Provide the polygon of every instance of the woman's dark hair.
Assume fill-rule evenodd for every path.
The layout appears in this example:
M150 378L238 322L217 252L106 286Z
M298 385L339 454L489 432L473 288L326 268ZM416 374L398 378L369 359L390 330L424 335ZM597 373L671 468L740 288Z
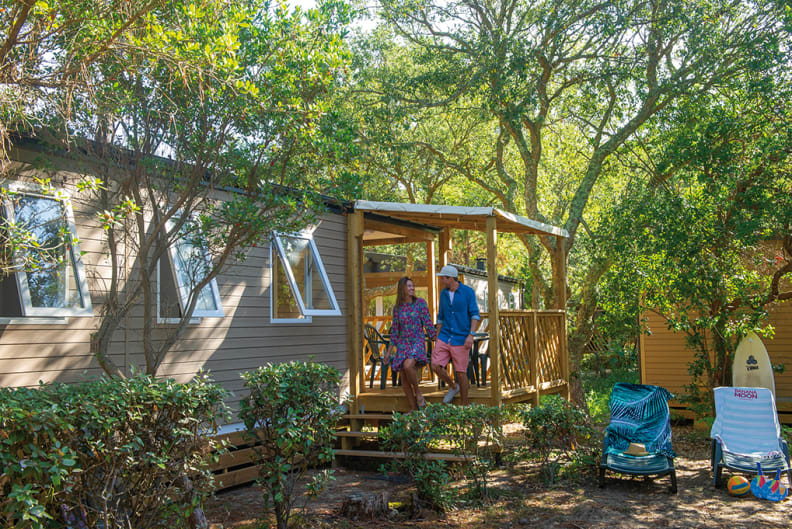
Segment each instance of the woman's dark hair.
M397 294L395 306L397 307L407 302L412 303L414 302L416 298L415 296L408 296L407 291L407 282L413 280L410 278L405 276L400 279L397 284ZM408 297L412 298L408 300Z

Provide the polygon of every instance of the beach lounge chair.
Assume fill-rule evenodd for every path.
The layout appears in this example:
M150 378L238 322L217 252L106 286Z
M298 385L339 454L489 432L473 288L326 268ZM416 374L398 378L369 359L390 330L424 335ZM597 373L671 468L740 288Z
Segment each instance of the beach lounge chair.
M671 439L670 416L668 401L672 396L666 389L657 386L621 383L617 383L612 390L609 402L611 418L605 434L599 480L600 487L604 487L606 471L610 470L622 474L660 477L670 475L671 483L670 492L677 493L677 483Z
M751 473L757 473L757 463L761 464L761 469L768 473L780 469L787 472L792 485L792 473L788 445L781 435L781 430L773 394L769 389L758 387L719 387L714 389L716 416L710 435L712 442L711 463L714 476L714 486L719 488L722 472L724 468Z

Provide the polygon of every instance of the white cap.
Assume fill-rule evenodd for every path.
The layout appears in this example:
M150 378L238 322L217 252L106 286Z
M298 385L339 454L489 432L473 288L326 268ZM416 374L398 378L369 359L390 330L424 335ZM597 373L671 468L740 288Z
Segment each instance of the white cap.
M442 267L439 273L437 273L437 276L444 276L448 277L457 278L458 276L458 269L451 265L447 265Z

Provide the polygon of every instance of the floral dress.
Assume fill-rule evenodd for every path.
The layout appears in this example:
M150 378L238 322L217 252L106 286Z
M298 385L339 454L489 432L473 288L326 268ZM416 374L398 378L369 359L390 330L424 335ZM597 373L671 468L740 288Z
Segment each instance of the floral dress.
M394 371L400 371L403 363L407 358L413 358L417 366L423 366L428 363L426 338L425 331L432 340L437 336L426 301L417 297L413 303L404 303L394 308L391 332L391 343L396 346L396 353L393 359L391 367Z

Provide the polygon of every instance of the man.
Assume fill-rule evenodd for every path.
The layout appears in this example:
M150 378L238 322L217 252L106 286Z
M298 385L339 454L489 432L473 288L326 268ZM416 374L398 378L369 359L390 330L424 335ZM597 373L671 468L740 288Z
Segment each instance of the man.
M438 335L431 359L432 369L450 388L443 400L444 403L451 403L456 394L460 393L460 403L466 406L468 402L468 384L467 371L469 356L474 340L473 334L478 328L481 320L474 290L458 281L458 271L455 267L448 265L443 267L437 275L445 288L440 292L438 317L436 326ZM457 380L456 384L445 368L452 359Z

